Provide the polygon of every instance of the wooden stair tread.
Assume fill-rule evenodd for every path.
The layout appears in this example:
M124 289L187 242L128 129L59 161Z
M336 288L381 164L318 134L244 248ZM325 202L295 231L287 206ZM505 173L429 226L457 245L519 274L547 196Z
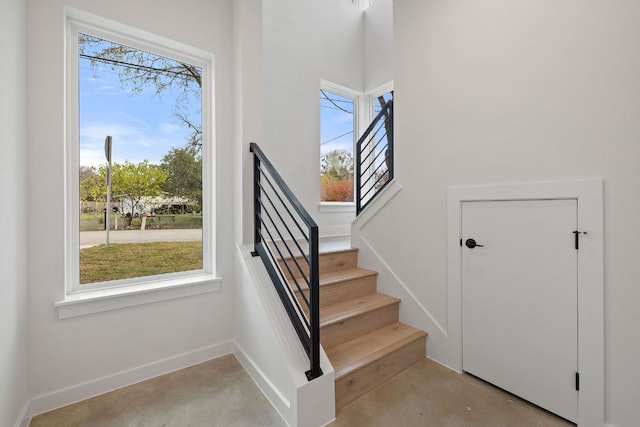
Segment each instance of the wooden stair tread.
M379 272L358 267L354 268L349 268L330 272L322 273L320 276L320 285L328 285L341 282L348 280L371 276L377 276Z
M319 269L320 275L331 271L342 270L357 267L358 249L354 248L342 249L319 253ZM309 266L303 255L298 255L293 257L287 256L282 259L278 257L278 263L288 279L292 277L300 277L304 276L308 277L309 273Z
M325 350L334 368L336 381L354 371L370 364L388 355L412 342L421 338L426 337L426 332L415 328L400 322L397 322L340 344L332 348Z
M356 267L354 268L350 268L322 273L320 275L319 281L320 286L327 286L351 280L372 276L377 276L378 272L371 270ZM302 290L307 290L308 286L305 282L298 279L298 284ZM293 284L293 279L288 280ZM297 291L296 286L293 290Z
M325 327L345 320L352 317L390 305L399 303L400 299L380 293L372 293L355 298L346 300L338 303L326 306L320 308L320 328Z
M350 252L358 252L359 250L360 249L356 248L351 247L351 248L340 249L332 250L323 250L321 249L319 254L322 256L323 255L334 254Z
M319 252L319 257L352 252L357 252L360 250L357 248L345 248L347 249L342 249L322 251ZM299 253L299 254L292 256L294 258L299 259L303 259L304 257L308 257L308 252L305 251L304 255ZM276 254L276 260L289 260L293 258L287 255L283 258L282 258Z

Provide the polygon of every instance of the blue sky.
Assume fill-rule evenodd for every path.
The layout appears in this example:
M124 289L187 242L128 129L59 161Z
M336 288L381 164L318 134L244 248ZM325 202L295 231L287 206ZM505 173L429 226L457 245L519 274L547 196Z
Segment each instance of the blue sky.
M132 93L131 88L121 84L118 74L107 65L101 64L92 68L88 60L80 58L79 70L80 118L80 166L96 166L106 163L104 152L104 139L109 134L113 137L112 157L114 162L122 162L126 160L136 163L146 159L153 163L159 163L164 155L173 147L185 147L190 131L176 116L176 101L178 94L174 91L165 91L159 95L155 95L155 87L151 86L139 93ZM192 106L186 110L191 114L199 114L199 109Z
M353 152L354 137L353 133L354 127L354 100L325 90L324 92L330 100L325 99L322 90L320 93L320 115L321 133L320 138L322 154L337 149Z
M136 163L147 159L152 163L159 163L164 155L173 147L184 147L190 134L188 127L176 116L176 106L180 92L165 90L159 95L155 94L155 86L151 85L140 92L133 92L130 86L122 84L117 71L112 69L112 65L101 63L91 66L89 60L81 57L79 61L80 125L80 166L97 166L106 163L104 152L104 141L107 134L113 137L112 161L121 163L126 160ZM353 152L354 100L325 90L330 99L324 99L322 91L320 102L321 110L321 154L337 149ZM197 117L200 113L199 105L186 105L180 106L189 117ZM192 104L199 104L200 100L193 100Z
M325 153L337 149L353 152L354 138L353 132L354 120L353 112L354 110L354 100L329 91L320 91L320 97L321 149L321 153ZM379 103L376 98L374 101L374 117L381 109ZM383 94L387 102L392 96L390 92ZM329 99L324 96L325 93Z

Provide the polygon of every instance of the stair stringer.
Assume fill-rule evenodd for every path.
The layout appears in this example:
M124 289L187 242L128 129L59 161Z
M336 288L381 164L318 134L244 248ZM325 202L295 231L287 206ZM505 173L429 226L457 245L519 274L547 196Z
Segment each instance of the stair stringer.
M309 368L309 360L303 349L260 258L251 256L252 245L237 245L235 260L235 308L234 319L235 354L245 369L290 427L313 427L325 425L335 419L334 370L323 349L321 349L321 368L324 375L312 381L307 380L305 373Z
M428 341L427 356L441 364L453 369L455 357L448 333L429 311L416 297L409 288L368 241L364 236L363 230L368 222L375 217L378 211L391 202L396 195L401 192L402 187L398 180L394 179L351 224L351 246L359 248L359 265L364 268L378 271L378 291L400 299L400 321L422 330L429 331Z

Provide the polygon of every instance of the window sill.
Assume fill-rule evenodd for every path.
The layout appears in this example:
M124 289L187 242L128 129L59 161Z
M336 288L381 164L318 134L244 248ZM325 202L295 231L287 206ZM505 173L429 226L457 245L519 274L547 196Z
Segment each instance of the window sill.
M356 208L355 203L351 202L320 202L319 209L320 212L327 213L355 212Z
M215 292L221 289L222 278L207 274L184 277L158 282L151 282L130 286L81 292L69 295L63 300L54 304L57 309L59 319L75 317L162 301Z

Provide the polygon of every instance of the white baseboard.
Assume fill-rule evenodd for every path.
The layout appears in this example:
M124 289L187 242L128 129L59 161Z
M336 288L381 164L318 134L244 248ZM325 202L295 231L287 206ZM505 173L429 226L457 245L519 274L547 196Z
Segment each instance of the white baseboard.
M32 402L30 398L24 404L14 424L15 427L26 427L30 424L31 418L31 404Z
M165 374L213 359L233 352L234 346L233 341L226 341L221 343L205 347L116 373L34 397L31 401L29 413L24 415L30 417L114 390Z
M290 400L279 391L276 387L246 353L242 347L235 341L235 349L234 354L245 370L261 391L284 420L290 419L291 404Z

